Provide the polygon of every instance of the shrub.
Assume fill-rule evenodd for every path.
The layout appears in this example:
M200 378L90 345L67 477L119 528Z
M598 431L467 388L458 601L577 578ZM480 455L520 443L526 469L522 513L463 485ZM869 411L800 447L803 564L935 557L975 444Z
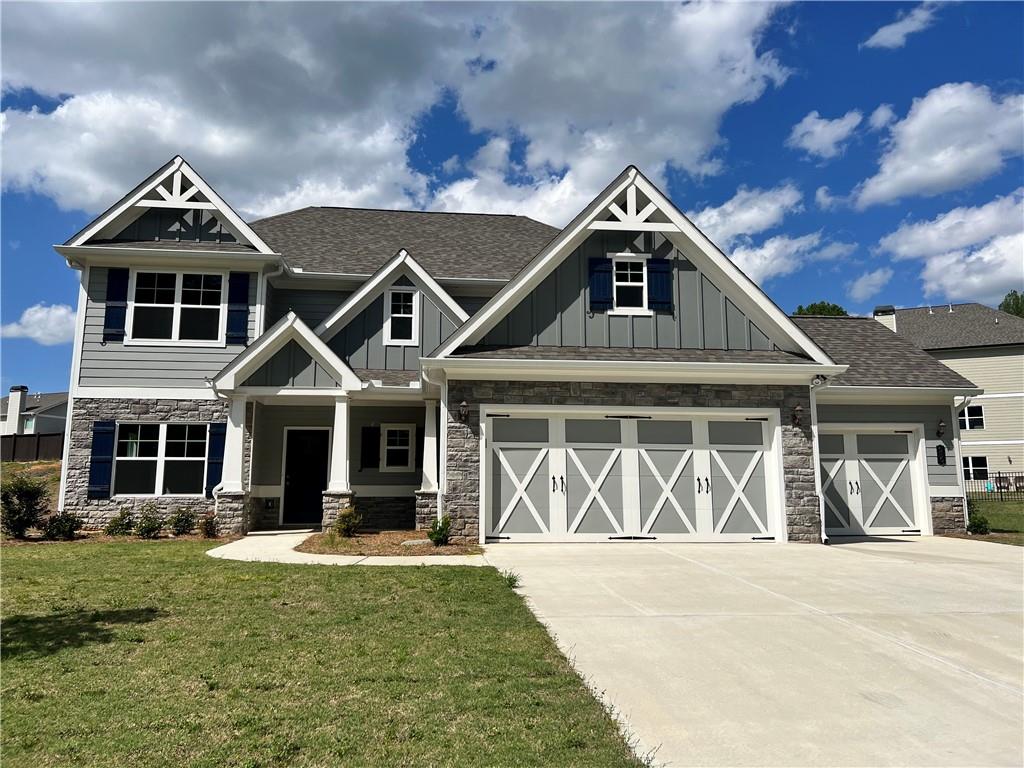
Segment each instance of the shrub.
M154 504L148 503L143 508L135 526L135 531L138 537L145 539L157 539L163 527L163 523L158 514Z
M439 546L448 545L450 538L450 528L451 522L449 516L445 515L438 519L434 519L428 532L428 537L435 546Z
M218 525L216 517L212 513L208 513L199 519L198 528L200 535L204 538L218 538Z
M48 499L48 492L44 482L21 473L13 472L7 474L0 486L0 525L4 533L16 538L24 538L29 528L40 527Z
M196 526L196 516L192 511L179 507L167 519L167 525L173 535L178 536L188 535Z
M128 507L124 507L108 522L104 529L104 533L109 536L129 536L134 532L135 526L135 519L132 510Z
M362 516L352 506L346 506L339 511L337 518L331 527L334 532L339 535L346 538L350 538L354 536L362 524Z
M45 538L51 540L74 540L78 531L82 526L82 521L75 515L66 511L61 511L49 517L43 525L42 529Z
M967 528L968 532L975 535L985 535L990 533L990 525L988 520L983 514L973 514L970 518Z

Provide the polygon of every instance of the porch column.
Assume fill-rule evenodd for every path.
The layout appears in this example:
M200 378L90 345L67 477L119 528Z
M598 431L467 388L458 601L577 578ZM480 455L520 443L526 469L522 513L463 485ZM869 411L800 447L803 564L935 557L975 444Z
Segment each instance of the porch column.
M347 395L339 395L335 400L328 491L332 493L350 493L349 476L349 399Z
M437 412L438 400L428 400L424 402L425 410L423 456L422 476L420 491L436 492L438 475L437 454Z
M231 397L226 428L224 453L222 469L221 493L243 493L243 462L245 423L247 399L243 397Z

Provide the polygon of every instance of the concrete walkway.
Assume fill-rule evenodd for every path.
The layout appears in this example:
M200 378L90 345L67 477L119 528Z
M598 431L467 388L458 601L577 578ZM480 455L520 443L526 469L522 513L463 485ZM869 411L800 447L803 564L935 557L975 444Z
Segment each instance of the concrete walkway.
M217 558L253 562L265 562L346 566L351 565L389 566L432 565L487 566L483 555L393 556L373 556L314 554L295 551L296 547L313 534L312 530L301 531L252 533L242 538L207 551L208 556Z

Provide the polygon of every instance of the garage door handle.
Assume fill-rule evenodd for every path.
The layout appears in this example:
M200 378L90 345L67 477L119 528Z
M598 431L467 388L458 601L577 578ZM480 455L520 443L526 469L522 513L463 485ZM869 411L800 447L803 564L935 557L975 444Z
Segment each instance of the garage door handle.
M855 493L854 489L854 485L852 481L849 481L850 491L851 496Z
M565 492L565 481L564 476L560 476L561 486L561 490L564 494Z
M705 491L708 493L712 492L711 491L711 485L710 480L706 475L705 480Z
M697 482L697 492L698 494L702 493L702 487L701 480L698 476L698 478L696 478Z
M856 494L859 495L861 494L861 490L860 488L859 481L855 481L856 483Z
M553 475L551 479L552 479L552 492L557 492L558 489L556 477Z

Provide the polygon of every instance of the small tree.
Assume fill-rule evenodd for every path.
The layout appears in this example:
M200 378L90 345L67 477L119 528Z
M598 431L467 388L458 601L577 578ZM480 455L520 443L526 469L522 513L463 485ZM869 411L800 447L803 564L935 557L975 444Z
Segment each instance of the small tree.
M20 472L8 472L0 485L0 526L5 534L18 538L24 538L29 528L38 527L42 524L43 515L47 507L48 491L44 482Z
M848 316L848 312L841 306L832 302L820 301L805 305L798 305L794 314L797 315L814 315L837 316Z
M998 309L1009 314L1024 318L1024 295L1015 290L1010 290L1000 303Z

